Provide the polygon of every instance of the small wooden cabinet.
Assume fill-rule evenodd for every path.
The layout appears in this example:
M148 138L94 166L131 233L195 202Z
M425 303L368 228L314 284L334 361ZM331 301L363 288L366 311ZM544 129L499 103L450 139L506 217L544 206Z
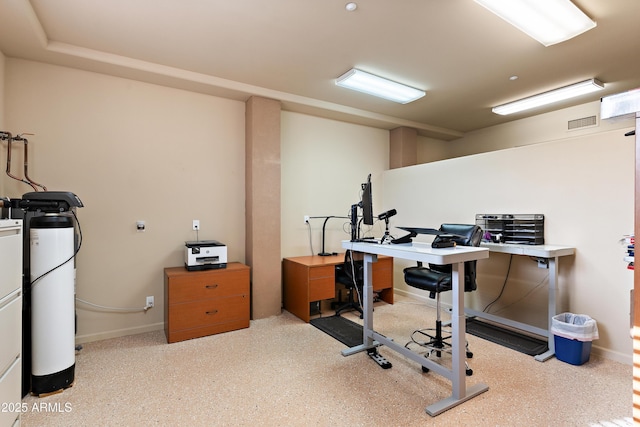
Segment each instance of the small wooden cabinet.
M165 330L167 341L171 343L249 327L250 321L250 267L240 263L228 263L227 268L199 271L189 271L182 267L165 268L164 272L165 298Z
M284 308L306 322L310 321L310 302L335 298L335 266L344 262L344 253L332 256L307 256L283 258L283 274ZM393 305L393 257L380 256L372 268L373 290L379 293L381 300Z

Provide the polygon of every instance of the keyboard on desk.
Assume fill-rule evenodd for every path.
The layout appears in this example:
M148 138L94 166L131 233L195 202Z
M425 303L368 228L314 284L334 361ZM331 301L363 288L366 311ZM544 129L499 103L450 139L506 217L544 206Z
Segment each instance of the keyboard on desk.
M374 237L363 237L365 238L360 238L351 240L351 242L358 243L376 243L379 241Z

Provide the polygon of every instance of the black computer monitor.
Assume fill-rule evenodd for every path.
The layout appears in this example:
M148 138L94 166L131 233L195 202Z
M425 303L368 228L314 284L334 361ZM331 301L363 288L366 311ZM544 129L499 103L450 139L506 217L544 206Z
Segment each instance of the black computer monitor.
M350 216L351 220L351 240L355 241L360 239L359 225L360 225L358 212L358 208L362 208L362 222L367 225L373 225L374 221L372 202L372 194L371 175L369 174L365 183L361 184L362 194L359 202L351 206Z
M369 174L366 182L362 184L362 189L363 191L361 201L361 205L363 213L363 223L367 225L373 225L374 223L373 211L372 198L372 193L371 174Z

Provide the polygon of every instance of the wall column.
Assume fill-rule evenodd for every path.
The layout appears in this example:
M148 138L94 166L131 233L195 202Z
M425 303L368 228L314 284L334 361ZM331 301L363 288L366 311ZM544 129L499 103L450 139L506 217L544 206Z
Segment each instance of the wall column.
M634 424L640 422L640 406L637 402L640 397L640 381L639 377L640 371L640 334L640 269L634 269L634 285L632 297L632 320L633 354L632 358L633 366L633 414ZM636 112L635 159L635 187L634 208L635 212L634 219L634 237L640 235L640 133L640 112Z
M282 305L281 250L281 105L279 101L253 96L246 101L245 144L246 151L245 155L246 233L246 262L251 268L251 319L258 319L280 314Z
M417 129L406 127L399 127L390 131L390 145L389 168L393 169L417 164Z

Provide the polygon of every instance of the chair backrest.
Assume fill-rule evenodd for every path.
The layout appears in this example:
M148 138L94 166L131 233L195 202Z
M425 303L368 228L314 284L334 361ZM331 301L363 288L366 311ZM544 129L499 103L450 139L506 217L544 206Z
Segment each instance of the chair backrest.
M335 270L335 277L337 282L349 287L357 286L362 288L364 272L363 260L354 258L360 258L359 254L354 255L354 253L350 250L346 250L344 258L344 263L336 265Z
M446 239L455 241L457 245L466 246L479 246L482 238L482 229L478 225L460 224L450 224L441 224L440 231L454 235L446 237L436 236L435 241ZM476 276L476 261L465 261L465 292L473 291L477 289ZM437 271L450 274L452 269L450 265L440 265L430 264L430 269Z
M440 231L454 235L452 239L459 245L466 246L479 246L482 238L482 230L478 225L458 224L441 224ZM444 238L440 236L436 236L436 240Z

